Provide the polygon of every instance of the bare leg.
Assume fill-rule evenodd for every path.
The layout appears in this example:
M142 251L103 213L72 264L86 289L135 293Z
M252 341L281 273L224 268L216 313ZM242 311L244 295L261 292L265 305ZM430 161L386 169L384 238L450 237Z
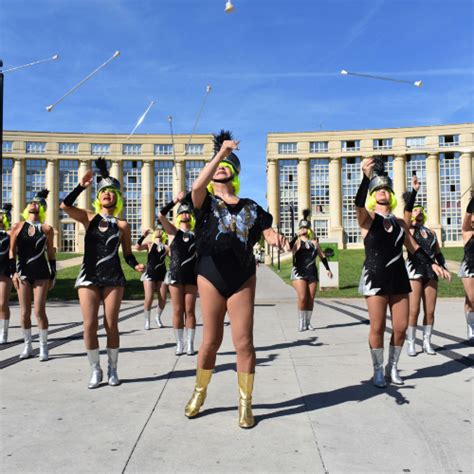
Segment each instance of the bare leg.
M20 307L20 317L21 325L23 329L31 329L31 311L33 291L32 290L32 285L28 281L24 280L20 282L18 291L18 295Z
M296 291L297 295L297 306L298 310L302 311L306 310L308 305L307 301L308 289L307 291L308 283L306 280L292 280L292 284Z
M196 325L195 307L197 294L197 285L185 285L184 289L185 293L184 295L185 305L185 325L187 329L195 329Z
M317 282L310 282L309 284L308 282L309 299L307 308L309 311L313 311L314 307L314 302L317 291Z
M183 285L174 284L169 286L171 297L172 306L173 312L173 329L184 329L184 314L185 310L184 297L184 289Z
M434 324L434 316L437 298L437 294L438 282L435 280L430 280L424 288L423 297L424 316L423 323L424 326Z
M49 280L38 280L33 284L34 306L35 314L37 321L38 326L40 330L47 330L49 325L46 313L46 301L47 297L48 289L50 282Z
M0 320L10 320L10 311L9 300L12 287L12 280L5 276L0 276Z
M143 281L144 293L144 310L146 311L150 311L152 307L154 296L154 294L155 282L151 281Z
M465 294L465 312L474 312L474 278L462 278Z
M101 298L100 291L96 286L89 286L78 288L78 292L84 327L84 343L87 350L99 349L99 345L97 333L98 329L98 315Z
M420 304L422 299L423 291L423 284L421 280L410 280L412 291L409 295L409 326L413 327L417 327L417 322L420 310Z
M390 342L390 345L400 347L404 345L406 330L408 325L409 307L409 299L407 294L402 294L400 295L394 295L390 296L389 301L390 309L392 317L392 334Z
M104 320L104 324L107 335L107 348L111 348L114 349L119 348L119 340L118 319L120 307L124 292L124 287L106 287L103 291L104 309L105 313Z
M159 290L159 296L160 294L159 301L159 307L162 311L165 308L167 300L168 285L164 283L162 283Z
M388 297L384 296L377 296L366 297L370 322L369 339L369 345L371 349L384 348L384 333L386 325L386 313L388 302Z

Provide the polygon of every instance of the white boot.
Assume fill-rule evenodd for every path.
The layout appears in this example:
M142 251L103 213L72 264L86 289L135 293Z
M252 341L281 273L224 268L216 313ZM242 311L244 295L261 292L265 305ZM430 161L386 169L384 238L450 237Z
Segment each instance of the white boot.
M151 311L149 310L144 310L144 328L145 330L149 330L150 328L150 315Z
M435 351L431 345L431 341L432 325L425 325L427 326L423 326L423 350L426 354L431 355L436 355Z
M313 331L316 329L311 325L311 320L313 312L312 310L307 310L306 313L306 326L308 330Z
M416 345L415 347L416 339L416 326L408 326L406 334L407 352L408 356L416 356Z
M397 366L400 355L402 350L402 346L394 346L390 345L389 352L389 360L385 370L385 376L390 379L392 384L399 385L403 385L404 383L398 372L398 368Z
M163 323L162 322L161 317L163 310L163 309L158 306L156 312L155 320L158 327L160 328L164 327Z
M467 327L467 339L470 340L474 340L474 312L465 312Z
M194 355L194 343L195 333L195 329L186 329L187 341L187 347L186 351L187 355Z
M120 385L120 381L118 377L117 370L118 356L119 352L119 348L107 348L108 362L108 385L113 386Z
M48 329L42 330L40 328L39 333L39 341L40 345L39 360L42 361L47 361L49 357L48 344Z
M382 388L386 387L386 382L384 377L383 368L383 354L384 348L377 348L375 349L370 349L373 365L374 374L373 377L373 384L377 387Z
M306 319L306 312L302 310L298 310L298 314L299 322L298 331L301 332L307 330Z
M87 354L91 369L92 369L91 377L88 384L88 389L93 389L98 387L102 381L103 377L103 373L100 364L100 354L99 349L94 349L90 350L86 350Z
M184 333L184 329L174 329L175 336L176 342L176 355L182 355L184 352L184 339L183 341Z
M23 329L24 343L25 343L24 348L22 352L19 357L21 359L26 359L32 356L33 351L32 347L32 343L31 328L27 329Z
M6 344L8 341L8 332L10 319L6 319L4 320L0 320L0 344Z

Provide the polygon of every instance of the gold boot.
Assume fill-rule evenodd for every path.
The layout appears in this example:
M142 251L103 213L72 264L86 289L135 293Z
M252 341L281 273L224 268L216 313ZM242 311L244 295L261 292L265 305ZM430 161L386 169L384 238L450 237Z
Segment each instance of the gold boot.
M252 428L255 424L254 417L252 411L252 395L254 379L255 374L241 373L237 372L240 396L239 405L239 426L242 428Z
M207 387L210 382L211 377L213 369L203 369L197 368L196 375L196 381L194 391L191 398L185 408L185 414L188 418L192 418L198 415L199 411L205 400L207 391Z

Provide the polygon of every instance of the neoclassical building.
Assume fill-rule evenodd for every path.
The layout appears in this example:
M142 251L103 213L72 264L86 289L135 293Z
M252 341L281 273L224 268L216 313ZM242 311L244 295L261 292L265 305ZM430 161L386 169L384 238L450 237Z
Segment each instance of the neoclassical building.
M270 212L285 234L291 234L291 205L296 213L295 220L300 220L302 209L311 208L313 227L319 238L337 241L340 247L361 247L362 243L355 212L354 198L361 180L361 160L370 156L382 156L386 164L386 170L392 178L399 203L395 212L401 216L403 212L402 193L411 186L412 176L415 172L422 184L418 199L427 209L428 217L427 225L436 231L443 245L461 245L461 223L473 184L473 151L474 123L450 125L322 132L286 133L269 133L267 141L267 198Z
M77 184L80 177L90 168L95 169L94 160L101 155L109 160L110 174L121 181L124 201L123 215L131 224L133 242L138 239L142 227L153 228L157 208L161 207L180 191L189 190L192 183L213 153L212 135L194 135L190 141L190 135L134 135L128 140L127 135L115 134L52 133L47 132L4 131L3 147L2 202L11 202L13 206L13 220L18 221L27 201L39 190L45 188L49 189L47 220L55 229L55 245L59 251L82 251L84 229L59 209L59 203ZM96 183L80 195L77 205L84 208L91 208Z

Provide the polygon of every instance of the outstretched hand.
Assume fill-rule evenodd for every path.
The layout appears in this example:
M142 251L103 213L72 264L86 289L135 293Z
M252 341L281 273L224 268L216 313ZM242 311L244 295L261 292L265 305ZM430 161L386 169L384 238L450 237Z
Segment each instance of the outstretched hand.
M226 157L230 155L234 150L238 150L240 141L232 140L225 140L222 144L220 149L220 153L224 155Z
M82 177L80 181L80 185L83 187L88 187L93 181L94 177L94 173L89 169Z
M412 185L413 189L417 192L419 191L421 184L421 183L418 179L416 175L415 174L412 178Z
M373 169L375 165L374 158L372 157L367 157L369 158L365 158L362 162L362 170L366 177L367 176L370 180L371 178L373 173Z

